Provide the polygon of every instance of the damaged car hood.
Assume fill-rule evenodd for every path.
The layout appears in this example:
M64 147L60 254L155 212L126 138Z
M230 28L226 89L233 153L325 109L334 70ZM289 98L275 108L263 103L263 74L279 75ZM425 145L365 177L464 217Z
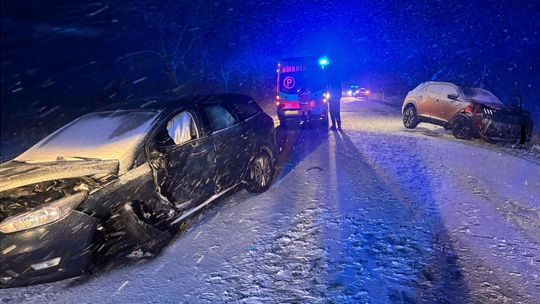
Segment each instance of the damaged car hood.
M488 107L496 109L506 109L509 107L503 104L487 102L473 99L471 99L471 101L477 104L488 106Z
M52 162L32 163L12 161L0 165L0 192L31 184L58 179L64 179L101 174L117 174L119 165L118 160L84 160L80 161L60 161Z
M492 103L484 101L474 100L476 99L471 99L471 102L489 107L490 108L498 110L502 110L506 111L510 113L516 113L514 114L529 112L524 109L520 109L519 107L515 106L508 105L496 103Z

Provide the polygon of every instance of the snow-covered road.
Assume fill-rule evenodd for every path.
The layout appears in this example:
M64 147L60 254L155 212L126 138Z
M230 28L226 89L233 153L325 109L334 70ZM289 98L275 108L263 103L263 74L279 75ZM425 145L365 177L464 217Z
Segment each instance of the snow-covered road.
M401 124L399 109L374 101L363 102L345 99L342 104L344 132L310 129L277 130L281 148L278 177L269 191L259 195L249 194L243 190L217 202L192 220L189 227L156 258L143 260L81 280L70 280L31 287L0 290L0 299L5 302L26 303L217 303L224 302L257 303L317 303L321 302L388 303L539 303L540 295L540 159L479 141L458 141L440 127L421 125L416 130L405 130Z

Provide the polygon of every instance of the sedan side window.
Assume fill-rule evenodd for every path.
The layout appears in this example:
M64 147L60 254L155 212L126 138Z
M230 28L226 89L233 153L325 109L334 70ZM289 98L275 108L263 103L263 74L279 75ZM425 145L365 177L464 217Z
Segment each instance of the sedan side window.
M169 137L173 140L176 145L179 145L188 141L199 138L198 130L194 119L190 112L184 111L174 116L167 124L167 132Z
M242 100L240 101L235 101L231 103L231 104L238 116L242 121L247 119L255 115L259 112L259 107L254 100L252 100L246 101Z
M204 111L208 118L210 122L211 127L214 132L230 127L238 123L237 118L227 109L221 105L218 104L214 105L204 106Z

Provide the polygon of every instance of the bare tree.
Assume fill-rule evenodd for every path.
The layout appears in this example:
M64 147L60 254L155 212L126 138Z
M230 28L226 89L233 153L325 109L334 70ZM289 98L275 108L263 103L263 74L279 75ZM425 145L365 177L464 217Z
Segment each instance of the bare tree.
M199 0L190 2L178 1L143 1L137 2L127 10L126 20L129 20L129 30L131 35L135 35L142 47L118 57L115 61L122 76L126 77L129 72L137 68L136 63L142 60L158 60L162 65L172 87L178 88L182 72L178 71L184 64L186 58L192 50L198 34L198 13L203 2Z

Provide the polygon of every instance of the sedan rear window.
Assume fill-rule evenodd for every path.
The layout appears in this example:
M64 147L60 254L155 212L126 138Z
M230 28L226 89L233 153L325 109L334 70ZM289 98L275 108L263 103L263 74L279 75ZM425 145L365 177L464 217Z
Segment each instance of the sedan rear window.
M204 109L205 113L208 118L210 122L211 127L214 132L230 127L239 122L234 115L227 109L221 105L217 104L213 105L205 106Z
M254 100L249 100L247 101L238 101L232 102L232 106L238 116L242 121L247 119L253 116L259 112L259 107Z

